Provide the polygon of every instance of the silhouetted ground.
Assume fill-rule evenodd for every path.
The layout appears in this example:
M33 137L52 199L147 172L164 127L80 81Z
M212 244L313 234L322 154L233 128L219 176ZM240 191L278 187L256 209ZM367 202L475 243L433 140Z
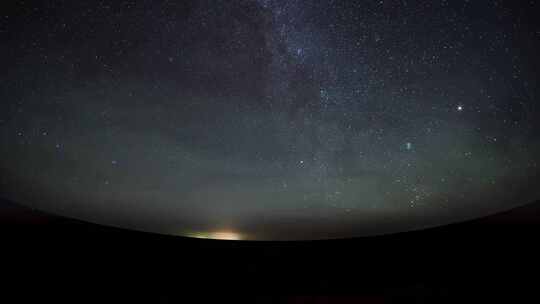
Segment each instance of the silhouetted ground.
M218 302L283 303L378 303L411 302L448 303L505 299L514 302L538 297L537 284L540 276L538 240L540 223L540 201L507 212L477 220L420 231L383 236L343 240L294 242L237 242L190 239L117 229L51 216L2 201L0 210L2 261L2 277L8 280L1 285L4 291L0 297L16 297L21 303L27 300L108 303L114 301L124 303L184 303L189 295L202 299L218 297Z

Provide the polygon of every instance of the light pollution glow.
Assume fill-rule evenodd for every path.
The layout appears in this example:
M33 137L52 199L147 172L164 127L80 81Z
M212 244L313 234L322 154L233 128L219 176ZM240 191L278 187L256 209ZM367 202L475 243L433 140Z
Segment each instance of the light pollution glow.
M189 237L207 239L228 240L241 240L242 238L240 234L235 232L227 231L217 231L215 232L199 232L188 234Z

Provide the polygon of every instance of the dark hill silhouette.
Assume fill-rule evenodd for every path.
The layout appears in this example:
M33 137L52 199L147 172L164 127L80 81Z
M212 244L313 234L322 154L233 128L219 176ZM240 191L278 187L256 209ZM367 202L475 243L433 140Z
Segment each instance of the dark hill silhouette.
M239 298L251 303L385 303L396 301L449 303L466 300L508 299L513 301L538 296L534 278L540 273L538 242L540 222L540 201L484 218L424 230L371 237L337 240L289 242L240 242L203 240L153 234L108 227L52 216L4 201L0 210L3 272L11 281L5 290L13 291L18 298L50 299L70 301L89 300L105 301L174 303L183 301L188 293L196 292L198 298L234 292L235 303ZM317 297L253 297L253 293L259 294L320 295ZM344 293L347 297L335 297Z

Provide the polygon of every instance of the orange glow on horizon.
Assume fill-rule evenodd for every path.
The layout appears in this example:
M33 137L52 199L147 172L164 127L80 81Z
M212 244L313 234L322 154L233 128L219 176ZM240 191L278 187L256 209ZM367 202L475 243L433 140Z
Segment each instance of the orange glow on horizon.
M189 237L200 238L208 239L227 240L241 240L242 238L240 234L235 232L227 231L217 231L215 232L197 233L193 233L188 235Z

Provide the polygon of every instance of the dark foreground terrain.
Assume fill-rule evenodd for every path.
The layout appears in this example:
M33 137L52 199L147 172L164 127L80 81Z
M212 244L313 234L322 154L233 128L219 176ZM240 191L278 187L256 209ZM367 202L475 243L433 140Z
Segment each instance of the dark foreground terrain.
M188 303L193 295L199 300L217 297L217 302L284 303L374 303L413 302L448 303L505 299L514 302L539 297L537 284L540 279L540 251L537 246L540 228L540 201L513 210L482 219L425 230L384 236L342 240L295 242L245 242L204 240L158 235L106 227L47 215L4 201L0 210L2 260L2 298L14 297L20 303L28 301L48 302L53 301L107 303Z

